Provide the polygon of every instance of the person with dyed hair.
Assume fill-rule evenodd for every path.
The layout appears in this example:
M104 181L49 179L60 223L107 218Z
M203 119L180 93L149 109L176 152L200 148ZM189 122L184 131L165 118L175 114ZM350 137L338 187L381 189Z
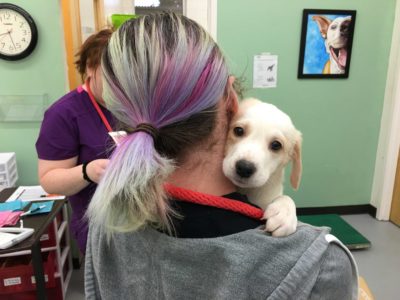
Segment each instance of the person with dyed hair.
M89 231L85 270L85 299L341 299L357 299L357 270L351 255L342 244L329 235L327 229L300 224L296 232L288 237L274 238L260 228L263 222L255 217L259 209L249 204L245 195L238 194L234 185L223 175L222 163L230 118L237 110L238 100L226 62L218 46L198 24L188 18L170 13L143 16L126 22L113 35L102 59L104 88L103 96L107 106L128 134L115 149L88 209Z

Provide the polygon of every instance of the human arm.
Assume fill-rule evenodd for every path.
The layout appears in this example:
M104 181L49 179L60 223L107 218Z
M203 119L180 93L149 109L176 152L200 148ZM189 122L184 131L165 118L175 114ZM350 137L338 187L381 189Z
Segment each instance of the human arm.
M330 245L326 252L324 260L322 264L316 281L310 295L310 300L317 299L334 300L338 299L349 300L351 299L356 300L358 297L358 276L356 266L353 259L348 251L345 251L345 248L336 243L330 243Z
M39 181L42 187L49 193L63 194L69 196L77 193L86 187L90 183L83 178L82 165L77 165L78 157L76 156L69 159L61 160L47 160L39 159L38 164L38 169ZM98 159L92 161L87 165L86 172L88 176L93 182L98 183L104 173L109 161L108 159Z

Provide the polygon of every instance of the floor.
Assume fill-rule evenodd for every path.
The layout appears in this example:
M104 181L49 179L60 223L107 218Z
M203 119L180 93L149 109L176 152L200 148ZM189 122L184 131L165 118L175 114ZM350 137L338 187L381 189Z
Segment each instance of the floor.
M400 271L400 228L389 222L380 222L368 215L347 215L342 217L368 239L371 241L372 245L370 249L366 250L358 250L352 252L357 262L360 275L364 277L374 295L376 300L385 299L390 300L399 299L400 291L399 277ZM74 271L66 299L69 300L84 300L83 277L83 269Z
M391 300L400 299L400 283L399 279L400 269L400 228L389 222L380 222L368 215L349 215L347 216L342 216L345 220L368 239L370 240L372 245L370 249L366 250L360 250L352 252L356 260L360 275L364 277L376 300L384 299Z
M77 270L73 270L70 283L67 292L66 296L66 300L83 300L85 299L84 292L84 270L83 265L81 268Z

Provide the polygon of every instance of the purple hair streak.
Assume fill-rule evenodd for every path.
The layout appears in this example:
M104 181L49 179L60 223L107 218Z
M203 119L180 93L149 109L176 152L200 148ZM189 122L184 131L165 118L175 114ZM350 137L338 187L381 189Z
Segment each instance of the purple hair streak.
M112 36L102 62L103 74L103 97L108 108L121 123L128 128L133 128L142 123L150 124L159 130L190 118L205 111L214 109L223 96L228 76L228 70L224 59L218 47L209 35L195 22L183 16L167 13L139 17L124 23ZM128 136L114 151L108 168L96 191L89 208L89 216L91 220L100 224L104 223L110 231L134 231L149 222L167 226L169 210L163 189L163 184L168 175L173 171L174 157L169 157L156 152L154 139L144 132L137 132Z

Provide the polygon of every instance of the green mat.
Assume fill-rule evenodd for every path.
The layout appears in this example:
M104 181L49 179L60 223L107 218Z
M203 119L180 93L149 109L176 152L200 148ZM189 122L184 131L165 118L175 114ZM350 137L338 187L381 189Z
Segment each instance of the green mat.
M306 215L298 216L298 220L304 223L307 223L316 226L324 226L332 228L331 233L335 236L344 244L351 250L356 249L362 249L371 247L371 242L362 235L355 229L337 214L322 214L320 215Z

